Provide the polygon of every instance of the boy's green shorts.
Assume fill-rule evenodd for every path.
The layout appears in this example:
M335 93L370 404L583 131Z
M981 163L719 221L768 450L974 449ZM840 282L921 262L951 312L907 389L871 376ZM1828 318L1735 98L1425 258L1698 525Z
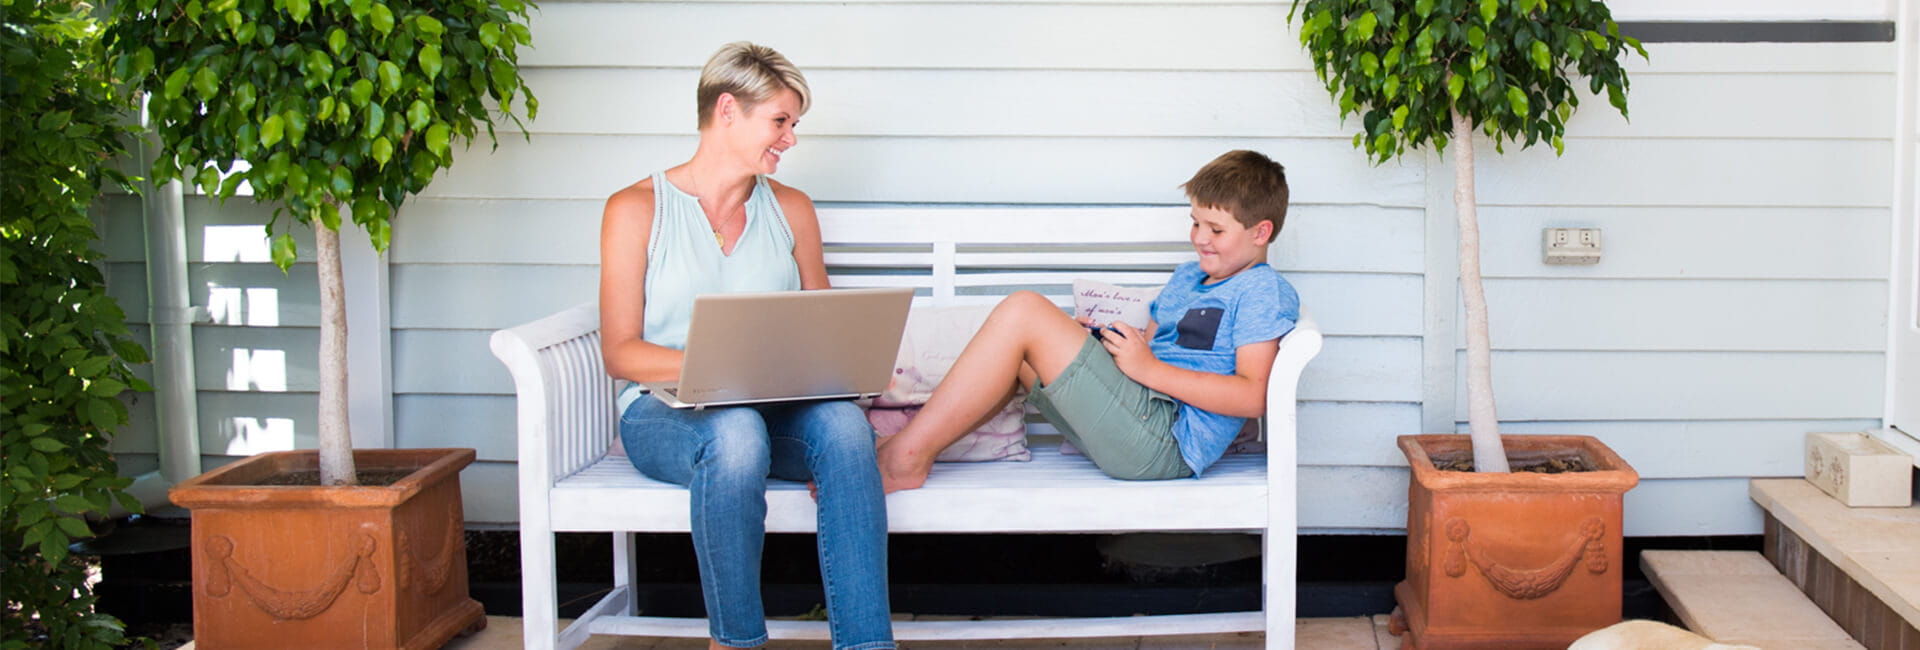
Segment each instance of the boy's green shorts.
M1190 477L1193 473L1184 461L1170 429L1177 415L1177 404L1171 397L1142 385L1123 375L1104 346L1089 336L1072 362L1051 383L1038 386L1027 399L1074 445L1089 457L1103 472L1115 478L1129 480L1154 480Z

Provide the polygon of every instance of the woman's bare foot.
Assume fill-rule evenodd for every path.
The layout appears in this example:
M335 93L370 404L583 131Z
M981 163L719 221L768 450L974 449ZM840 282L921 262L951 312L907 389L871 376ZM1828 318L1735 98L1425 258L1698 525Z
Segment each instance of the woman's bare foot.
M890 437L880 441L876 451L883 487L883 492L889 494L899 491L922 487L931 469L931 462L921 463L910 457L909 451L904 445L894 444L897 437Z

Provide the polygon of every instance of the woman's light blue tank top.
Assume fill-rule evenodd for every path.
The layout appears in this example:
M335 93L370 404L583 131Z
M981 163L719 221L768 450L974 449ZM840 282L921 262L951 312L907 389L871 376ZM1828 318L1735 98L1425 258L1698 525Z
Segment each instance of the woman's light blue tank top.
M694 297L701 294L798 290L801 286L794 254L794 238L773 191L764 177L756 177L745 207L745 225L731 254L723 254L698 199L671 184L663 172L653 174L655 208L647 257L643 341L684 350ZM624 386L616 403L621 414L640 393L637 385Z

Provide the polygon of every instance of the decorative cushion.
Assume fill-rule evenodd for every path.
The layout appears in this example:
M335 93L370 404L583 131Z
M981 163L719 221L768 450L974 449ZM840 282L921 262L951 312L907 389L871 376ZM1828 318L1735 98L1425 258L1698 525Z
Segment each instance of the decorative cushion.
M910 312L895 366L893 378L886 391L874 399L867 414L877 433L884 438L899 432L925 402L992 310L992 305L973 306L917 307ZM943 462L1006 460L1026 461L1032 459L1025 442L1025 392L1022 388L1009 403L978 429L962 437L939 454L935 460Z

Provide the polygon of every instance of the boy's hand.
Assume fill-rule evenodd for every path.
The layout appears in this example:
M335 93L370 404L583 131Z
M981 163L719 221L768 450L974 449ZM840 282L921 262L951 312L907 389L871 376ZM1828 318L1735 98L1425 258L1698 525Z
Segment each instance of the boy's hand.
M1106 330L1100 340L1106 349L1113 357L1117 367L1128 377L1137 377L1137 373L1154 360L1144 333L1124 323L1115 322Z

